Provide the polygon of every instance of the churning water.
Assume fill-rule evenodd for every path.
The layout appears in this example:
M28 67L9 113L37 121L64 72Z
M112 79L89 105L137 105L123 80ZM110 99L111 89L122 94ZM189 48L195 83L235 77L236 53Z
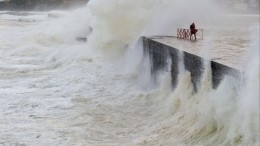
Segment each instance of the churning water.
M199 0L195 4L190 0L175 1L163 0L120 0L91 0L86 7L74 11L32 12L0 12L0 145L6 146L13 145L26 145L30 146L41 145L82 145L86 146L129 145L175 145L179 146L208 145L241 145L245 146L252 145L259 146L259 16L240 16L223 18L220 9L209 1ZM143 56L142 48L138 42L139 36L160 34L173 35L176 27L185 26L194 20L205 29L210 28L222 31L214 31L207 33L207 38L219 42L224 41L223 45L242 45L248 53L247 66L243 81L227 76L217 89L211 89L210 70L206 68L202 77L198 94L193 91L190 74L184 71L178 75L178 86L172 91L170 73L164 72L160 78L159 86L151 85L149 63ZM214 39L215 32L219 32L220 39ZM81 37L88 37L87 42L81 42ZM205 43L206 51L210 50L210 45ZM187 12L193 10L193 15ZM234 19L235 25L230 18Z

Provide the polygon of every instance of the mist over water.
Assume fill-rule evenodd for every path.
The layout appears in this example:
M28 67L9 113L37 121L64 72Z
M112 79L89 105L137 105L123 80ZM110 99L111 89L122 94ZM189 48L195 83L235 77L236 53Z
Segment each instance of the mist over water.
M236 18L225 15L219 6L209 0L199 0L195 2L191 0L130 0L90 0L86 7L72 11L32 12L24 16L18 16L4 13L0 13L0 105L0 145L188 145L224 145L259 146L259 141L259 20L259 16L238 17L239 24ZM162 71L157 84L155 86L150 73L150 61L144 54L140 37L144 35L175 35L176 27L187 27L193 22L205 29L207 42L223 42L223 45L232 46L232 44L241 45L247 54L245 63L248 64L243 78L239 79L228 76L224 79L217 89L212 89L211 72L206 62L197 94L193 89L190 73L180 66L179 70L177 87L172 90L170 72ZM205 53L210 60L210 44L205 44ZM80 42L76 38L87 37L87 42ZM233 50L228 50L231 55Z

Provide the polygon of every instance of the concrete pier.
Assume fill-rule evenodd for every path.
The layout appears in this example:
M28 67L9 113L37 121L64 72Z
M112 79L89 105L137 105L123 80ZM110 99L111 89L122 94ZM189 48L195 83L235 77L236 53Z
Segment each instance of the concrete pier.
M151 69L152 75L157 76L160 70L167 69L171 72L172 80L172 85L174 89L177 84L177 78L179 70L179 63L182 59L184 66L185 70L189 71L191 74L192 82L194 86L195 91L197 91L200 80L204 70L204 63L206 59L203 55L199 55L200 53L197 48L197 53L192 52L191 50L201 46L195 43L197 42L193 42L181 40L174 37L170 37L170 39L183 45L179 47L186 45L186 49L181 48L177 48L177 43L173 43L169 45L169 44L165 43L163 39L166 38L169 40L169 37L143 37L143 44L145 55L149 55L150 60L151 64ZM216 59L209 62L212 72L212 78L213 88L217 88L220 83L225 75L229 75L239 79L241 78L242 72L237 65L230 63L225 63L225 58L216 58L216 56L212 56ZM170 62L171 64L170 70L168 67ZM187 48L187 46L188 45L191 47Z

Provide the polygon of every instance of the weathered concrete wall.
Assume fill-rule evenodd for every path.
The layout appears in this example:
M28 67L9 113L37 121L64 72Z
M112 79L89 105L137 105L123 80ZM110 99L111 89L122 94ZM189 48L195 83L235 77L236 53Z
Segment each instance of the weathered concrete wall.
M172 84L173 88L175 88L177 84L177 78L179 70L179 63L181 59L179 58L181 58L180 54L182 54L183 58L183 62L185 70L189 71L191 74L192 82L194 86L195 91L197 91L204 68L204 63L205 59L203 59L203 58L187 52L183 51L183 53L178 49L155 41L146 37L143 37L143 43L145 55L149 55L150 60L151 64L151 73L155 78L158 74L160 70L167 70L169 65L169 63L171 63L170 71L171 71L172 80ZM212 61L211 60L210 64L212 72L212 78L213 88L217 88L220 83L224 77L226 75L230 75L240 79L241 75L240 71L237 70L222 64ZM168 61L170 58L171 62Z

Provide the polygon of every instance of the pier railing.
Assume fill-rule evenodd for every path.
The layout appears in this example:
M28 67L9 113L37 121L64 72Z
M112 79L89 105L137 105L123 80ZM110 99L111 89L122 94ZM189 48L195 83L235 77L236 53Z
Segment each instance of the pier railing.
M177 28L177 38L186 39L190 39L191 33L190 29L187 29ZM198 30L196 34L196 38L199 39L203 40L203 29L196 29Z

